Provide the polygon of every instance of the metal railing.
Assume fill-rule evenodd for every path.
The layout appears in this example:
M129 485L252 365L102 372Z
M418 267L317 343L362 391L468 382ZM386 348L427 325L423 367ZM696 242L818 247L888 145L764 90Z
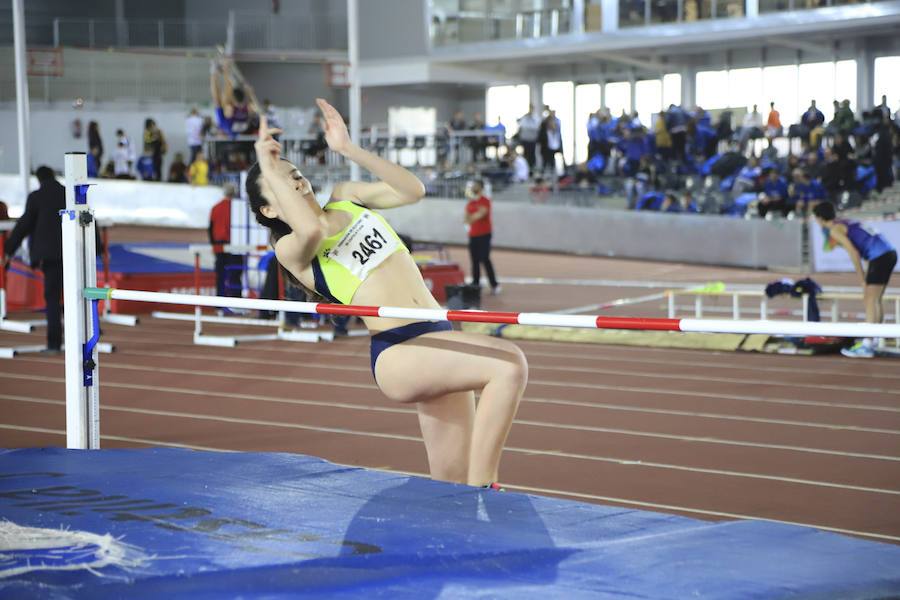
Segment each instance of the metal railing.
M430 33L434 46L443 46L464 43L513 39L529 39L554 36L570 33L573 24L571 8L562 7L549 9L527 10L504 14L493 11L461 11L447 16L442 20L436 20L432 23Z
M54 18L53 23L53 46L64 46L90 48L126 47L167 49L186 48L205 48L232 43L234 50L308 50L343 49L347 47L345 20L336 18L312 18L237 12L232 12L229 16L218 19L84 19Z

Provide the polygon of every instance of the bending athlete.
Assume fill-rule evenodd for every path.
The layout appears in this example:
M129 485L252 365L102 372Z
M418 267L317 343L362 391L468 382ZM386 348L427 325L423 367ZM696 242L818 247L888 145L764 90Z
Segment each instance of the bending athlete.
M837 218L834 205L828 202L822 202L813 207L813 214L825 234L827 246L833 247L839 245L847 252L863 284L863 295L867 322L878 324L883 323L883 296L897 262L897 251L883 235L869 230L857 221ZM870 338L864 338L848 349L842 349L842 355L854 358L872 358L875 352L875 341ZM867 270L863 269L862 260L868 263Z
M370 209L385 209L417 202L426 194L423 184L412 173L353 144L340 113L321 98L317 102L324 117L326 141L331 149L370 171L379 181L374 183L346 182L337 184L328 203L321 209L309 182L294 165L281 157L281 146L262 116L256 150L258 162L248 172L246 189L257 220L271 230L278 262L303 285L336 303L433 309L440 307L427 288L409 252L385 219ZM527 362L518 347L504 340L452 330L450 323L365 317L371 336L371 366L377 385L388 398L398 402L416 404L432 478L497 488L500 455L527 382ZM473 392L481 392L477 407Z

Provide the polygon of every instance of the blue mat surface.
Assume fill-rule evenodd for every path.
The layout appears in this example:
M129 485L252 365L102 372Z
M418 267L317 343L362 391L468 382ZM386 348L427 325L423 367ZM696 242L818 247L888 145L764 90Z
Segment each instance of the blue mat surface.
M146 244L110 244L109 248L110 262L110 271L114 273L194 273L193 258L189 253L187 245L178 243ZM161 259L139 251L144 247L149 248L184 249L186 263L182 263ZM102 259L98 257L98 269L102 270Z
M900 596L900 547L804 528L759 521L707 522L676 516L510 493L502 493L332 464L307 456L285 454L217 453L169 449L80 451L57 449L0 450L0 518L0 579L0 598L293 598L297 597L434 598L883 598ZM43 542L15 526L28 527L55 539Z

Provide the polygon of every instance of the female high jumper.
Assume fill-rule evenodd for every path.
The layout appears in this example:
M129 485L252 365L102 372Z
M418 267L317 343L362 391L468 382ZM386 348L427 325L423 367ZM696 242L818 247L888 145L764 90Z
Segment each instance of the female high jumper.
M353 144L342 117L336 109L322 99L316 100L324 116L326 138L329 148L370 171L379 181L374 183L346 182L337 184L328 203L320 209L311 185L294 165L281 157L281 144L271 136L281 132L269 128L263 116L255 146L258 162L248 172L246 189L257 220L271 230L278 262L302 285L336 303L430 309L440 308L425 284L414 260L387 221L372 209L385 209L418 202L425 194L424 186L412 173ZM371 366L378 388L393 401L416 404L432 478L498 489L498 467L503 447L527 381L527 361L518 347L502 339L452 330L448 322L366 317L364 321L371 333ZM477 407L473 392L481 392Z

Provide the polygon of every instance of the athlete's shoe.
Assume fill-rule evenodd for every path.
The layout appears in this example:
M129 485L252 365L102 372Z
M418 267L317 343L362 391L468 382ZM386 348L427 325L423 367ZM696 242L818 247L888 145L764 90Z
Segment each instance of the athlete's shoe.
M841 349L841 355L852 358L874 358L874 352L871 346L863 343L864 342L858 342L849 348L845 348Z
M507 491L501 485L495 482L492 483L481 487L483 489L503 492Z

